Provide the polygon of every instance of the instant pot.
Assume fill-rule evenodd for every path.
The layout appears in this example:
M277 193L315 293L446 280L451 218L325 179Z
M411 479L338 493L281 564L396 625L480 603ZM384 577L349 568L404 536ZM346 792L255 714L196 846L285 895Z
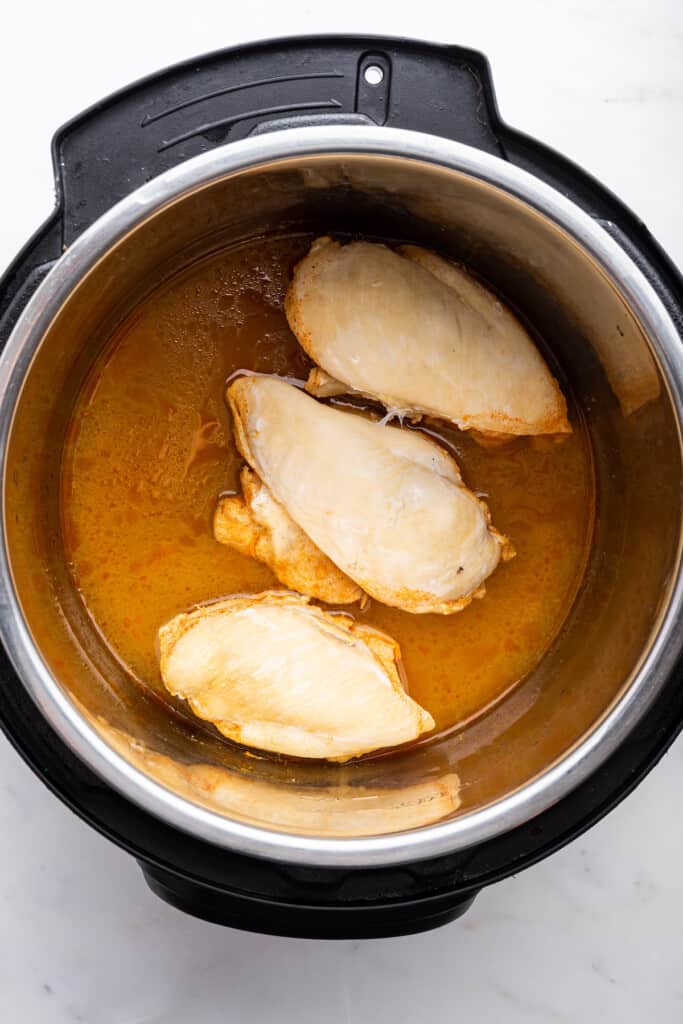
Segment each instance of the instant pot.
M396 935L435 927L465 912L481 888L528 867L582 833L631 791L663 754L683 725L681 597L681 424L683 416L682 281L676 269L642 223L605 188L566 159L500 121L486 59L474 51L396 39L311 37L274 41L212 54L159 73L98 104L59 130L52 145L58 204L0 282L0 444L3 463L3 541L0 552L1 720L7 737L47 786L82 818L136 858L153 892L184 911L221 924L274 934L334 938ZM597 516L585 577L561 632L537 668L495 707L457 732L398 754L339 766L254 757L166 707L131 680L87 615L64 557L59 510L60 458L75 397L110 331L142 296L171 273L228 244L284 230L340 231L413 241L465 261L491 283L546 340L584 416L594 455ZM363 810L379 804L392 810L380 835L363 827ZM452 792L457 779L458 797L435 813L433 799Z

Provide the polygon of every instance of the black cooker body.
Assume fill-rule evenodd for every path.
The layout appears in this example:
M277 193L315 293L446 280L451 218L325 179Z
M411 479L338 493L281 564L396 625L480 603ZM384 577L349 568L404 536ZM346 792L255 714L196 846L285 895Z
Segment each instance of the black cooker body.
M152 76L100 102L59 130L52 142L57 201L53 212L0 279L0 345L4 345L25 304L67 246L117 201L162 172L202 152L254 133L304 124L345 123L385 125L435 134L484 150L530 172L573 200L603 226L633 259L656 290L683 338L683 279L643 223L600 183L559 154L503 123L498 113L488 63L481 54L464 48L379 37L303 37L260 43L207 55ZM0 647L0 724L18 752L53 792L85 821L137 858L151 889L166 901L193 915L221 924L264 933L317 938L363 938L396 935L429 929L460 916L485 886L528 867L581 834L627 795L656 763L683 727L683 666L679 664L653 707L624 744L587 780L549 810L507 834L452 855L397 866L367 869L307 868L233 854L172 828L122 797L83 765L42 718Z

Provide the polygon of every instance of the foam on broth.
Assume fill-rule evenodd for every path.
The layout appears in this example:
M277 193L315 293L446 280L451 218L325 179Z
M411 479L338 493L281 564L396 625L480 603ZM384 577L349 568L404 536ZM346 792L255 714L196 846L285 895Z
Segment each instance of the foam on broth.
M62 524L71 570L87 609L113 651L140 684L163 694L154 641L160 625L191 605L235 592L255 592L280 585L266 567L219 544L212 537L211 520L218 494L238 488L242 461L233 444L230 417L224 398L226 378L241 368L305 379L311 364L289 329L281 306L293 264L308 250L310 235L266 238L222 251L188 268L150 294L109 338L76 404L64 454L62 474ZM486 584L486 598L451 616L413 615L372 602L364 612L351 605L351 613L390 633L400 642L411 695L434 715L438 731L459 726L497 702L532 670L550 646L570 608L582 576L591 535L594 510L593 470L588 438L577 409L567 394L574 433L559 443L550 438L520 439L501 447L485 450L467 435L433 422L426 427L455 453L468 487L485 495L497 528L512 538L518 557L498 567Z

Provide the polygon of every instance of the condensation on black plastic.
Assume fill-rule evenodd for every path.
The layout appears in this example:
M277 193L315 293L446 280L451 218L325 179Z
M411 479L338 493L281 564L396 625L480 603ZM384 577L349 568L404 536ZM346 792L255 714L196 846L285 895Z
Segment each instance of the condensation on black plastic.
M498 114L487 61L481 54L461 48L371 37L313 37L262 43L209 55L159 73L105 100L62 128L53 141L57 204L54 213L28 243L0 281L0 343L4 343L26 302L62 250L114 203L161 172L198 153L258 131L322 121L383 124L446 136L504 158L554 186L596 218L635 260L662 299L680 330L683 323L683 283L676 268L635 215L594 179L557 153L503 124ZM683 670L680 665L639 727L597 773L549 810L516 830L457 854L395 867L355 870L301 868L233 854L193 838L157 820L102 783L63 744L35 708L0 649L0 722L13 745L48 787L79 816L138 859L152 889L170 903L206 919L251 930L323 938L374 937L420 931L459 917L481 888L530 866L582 833L628 794L664 753L683 724ZM372 85L364 75L369 66L381 68L381 82Z

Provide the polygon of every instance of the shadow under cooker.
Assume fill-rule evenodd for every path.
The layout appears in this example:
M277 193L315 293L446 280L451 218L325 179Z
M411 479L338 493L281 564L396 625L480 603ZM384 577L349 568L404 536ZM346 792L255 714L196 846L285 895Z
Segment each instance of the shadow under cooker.
M6 461L5 494L6 535L14 583L28 627L54 678L92 727L111 740L110 726L129 735L145 749L184 764L209 763L274 787L407 786L457 770L468 796L460 817L521 791L583 740L628 687L651 646L666 611L678 569L681 467L677 399L639 316L617 284L573 236L539 208L469 170L413 152L385 152L368 131L324 152L305 152L305 143L289 150L290 133L281 133L283 152L228 174L216 174L146 213L74 285L42 338L16 406ZM127 311L170 272L224 246L275 231L317 231L323 223L330 230L406 238L464 261L510 299L548 343L586 420L595 461L597 513L593 540L582 587L559 637L532 675L491 713L456 735L392 756L340 767L251 757L177 718L132 683L85 614L64 559L58 497L61 454L74 402L104 338ZM156 869L156 889L191 911L261 929L296 931L299 926L269 915L262 902L310 904L301 932L355 933L366 926L321 924L321 911L395 908L369 929L379 934L437 923L482 883L539 855L535 850L562 841L557 822L549 839L542 835L548 815L558 815L563 803L536 819L537 836L496 864L495 846L454 841L435 861L398 854L408 865L391 867L385 850L347 867L298 866L285 855L280 866L220 850L127 803L113 813L120 827L98 823ZM239 891L249 910L222 909L217 889ZM581 828L582 814L564 814L566 828ZM95 784L87 802L96 807L103 786ZM414 901L428 904L422 923ZM499 844L514 834L501 826ZM273 826L252 814L250 824ZM467 871L479 859L489 865ZM107 801L122 799L107 789Z

